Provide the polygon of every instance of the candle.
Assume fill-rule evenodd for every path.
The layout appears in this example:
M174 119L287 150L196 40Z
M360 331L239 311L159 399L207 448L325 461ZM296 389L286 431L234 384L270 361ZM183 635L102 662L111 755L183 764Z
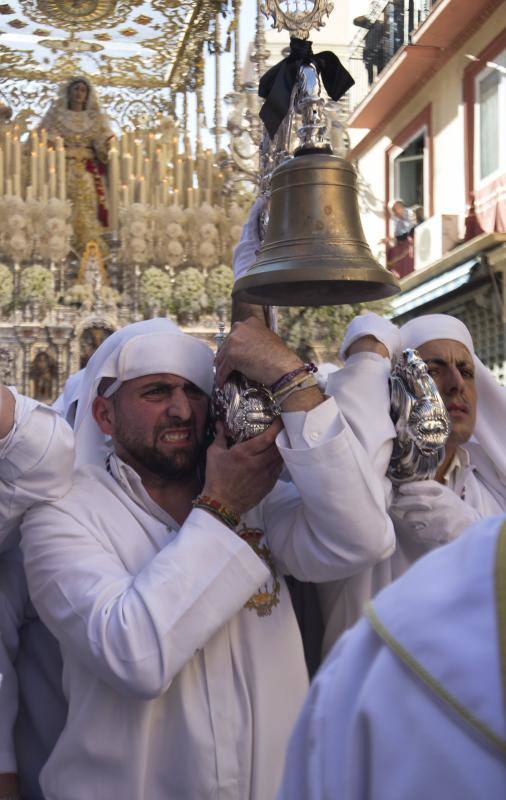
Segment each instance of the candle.
M32 186L35 199L38 194L38 150L31 151L30 168L30 182Z
M57 137L61 142L61 146L59 142L57 147L56 156L58 193L58 199L65 201L66 199L66 167L65 154L62 137Z
M173 204L174 206L178 206L179 204L179 191L176 189L174 189L172 194L173 198Z
M46 147L43 141L39 142L38 155L38 177L39 195L42 200L42 190L44 185L46 181Z
M129 204L129 189L127 185L126 184L122 184L121 191L121 195L122 205L126 208Z
M12 142L13 156L13 171L15 175L21 176L21 144L17 136Z
M172 194L169 191L169 182L167 178L164 178L162 182L161 189L161 201L162 205L167 205L169 200L169 196Z
M128 182L128 190L129 204L132 204L135 200L135 188L136 180L134 176L130 175Z
M211 150L207 150L206 153L205 178L205 182L206 190L212 190L213 163L214 159Z
M200 197L200 187L198 186L194 188L194 203L195 207L199 207L201 202Z
M56 197L57 189L56 169L50 167L49 172L48 189L50 198Z
M146 183L143 175L141 175L139 179L139 202L143 204L147 203L146 202Z
M157 148L156 153L156 157L155 161L156 165L156 172L158 180L161 183L164 179L166 175L166 166L164 162L163 155L163 148Z
M7 181L11 176L12 167L11 160L11 153L12 135L10 131L5 132L4 148L5 170L5 177Z
M110 148L109 153L109 209L110 213L109 218L109 228L115 233L117 233L118 227L118 213L119 191L119 164L118 151L115 139L112 139L113 143Z
M150 132L148 135L148 157L151 161L152 160L154 155L156 143L154 133Z
M40 131L40 141L46 148L47 146L47 130L43 128Z
M187 206L189 209L193 208L193 189L188 187L187 192Z
M182 196L183 190L183 163L182 159L178 157L175 162L175 176L174 185L180 196Z
M47 204L48 200L48 187L47 183L44 183L41 188L40 192L40 196L41 202L43 205Z
M144 160L144 170L143 172L146 190L146 198L150 197L150 194L152 190L151 171L152 163L150 159L146 157Z
M127 153L123 158L122 166L123 168L123 179L124 183L129 184L132 173L132 157L130 153Z
M34 199L33 185L28 185L26 189L26 201L30 201Z
M143 155L142 140L136 138L135 143L135 148L134 173L136 177L140 177L142 174L142 167Z

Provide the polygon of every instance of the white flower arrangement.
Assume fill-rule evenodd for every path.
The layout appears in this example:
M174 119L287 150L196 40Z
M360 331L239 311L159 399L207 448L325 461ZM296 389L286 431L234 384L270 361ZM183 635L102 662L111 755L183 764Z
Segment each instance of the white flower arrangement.
M156 267L151 267L144 271L140 280L139 294L141 307L145 311L153 310L153 308L158 308L164 311L168 309L171 298L171 284L170 279L166 272Z
M4 308L11 303L13 296L13 276L9 267L3 264L0 264L0 308Z
M52 306L55 300L55 296L53 276L50 270L40 266L31 266L22 270L20 277L20 291L19 293L21 302L26 303L38 302L46 306Z

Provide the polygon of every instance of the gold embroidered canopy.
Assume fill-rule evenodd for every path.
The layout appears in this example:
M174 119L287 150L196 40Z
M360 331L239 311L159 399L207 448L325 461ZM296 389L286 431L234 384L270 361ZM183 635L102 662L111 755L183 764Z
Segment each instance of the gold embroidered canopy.
M170 87L174 93L194 88L201 79L203 42L209 38L216 13L227 5L221 0L90 0L11 0L0 4L0 78L13 78L30 80L55 81L72 74L87 74L97 86L136 87Z

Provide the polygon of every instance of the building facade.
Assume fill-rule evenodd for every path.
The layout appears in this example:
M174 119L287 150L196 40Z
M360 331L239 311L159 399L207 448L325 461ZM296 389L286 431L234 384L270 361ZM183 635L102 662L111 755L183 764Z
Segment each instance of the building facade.
M354 19L357 30L350 48L348 64L356 82L350 94L350 111L347 121L351 142L350 157L358 169L364 228L371 248L400 278L402 291L392 302L393 318L400 323L420 314L439 312L455 314L470 327L479 354L502 382L506 383L505 302L504 281L506 266L506 49L505 4L499 0L441 0L434 2L397 0L371 3L368 12ZM400 200L412 213L406 236L396 222Z

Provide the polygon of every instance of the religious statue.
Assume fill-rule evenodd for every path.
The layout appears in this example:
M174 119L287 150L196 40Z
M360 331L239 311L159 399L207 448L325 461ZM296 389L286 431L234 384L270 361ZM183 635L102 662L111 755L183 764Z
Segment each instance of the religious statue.
M75 77L63 85L58 96L44 116L40 128L46 130L49 143L56 148L58 136L63 140L65 152L67 196L72 205L73 246L81 255L90 239L99 242L102 252L108 250L101 236L108 227L108 215L106 185L105 181L109 142L113 135L107 116L101 109L95 92L87 78Z
M33 382L33 395L35 399L48 403L54 401L54 388L57 375L57 368L56 361L45 351L39 351L34 359L31 366L29 375Z

